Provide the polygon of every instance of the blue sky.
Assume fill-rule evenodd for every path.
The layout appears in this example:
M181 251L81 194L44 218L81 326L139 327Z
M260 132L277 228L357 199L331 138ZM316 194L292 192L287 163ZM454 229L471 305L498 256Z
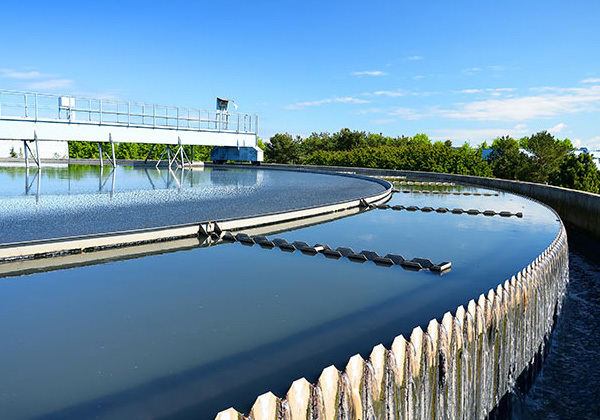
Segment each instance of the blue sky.
M511 1L482 0L474 1L300 1L150 2L107 1L95 2L5 1L0 6L0 88L113 98L181 106L214 109L216 96L233 97L240 107L239 111L259 114L261 138L283 131L304 136L314 132L334 132L344 127L396 136L425 132L432 138L476 145L501 135L520 137L548 129L560 138L568 137L577 145L600 147L600 1Z

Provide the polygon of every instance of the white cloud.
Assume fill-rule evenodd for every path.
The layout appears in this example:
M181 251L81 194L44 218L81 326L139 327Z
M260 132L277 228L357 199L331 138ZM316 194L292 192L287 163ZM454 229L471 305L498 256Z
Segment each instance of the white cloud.
M588 78L583 80L582 79L581 83L585 83L596 84L600 83L600 78Z
M351 73L352 75L357 76L383 76L388 75L388 73L383 71L358 71L360 72L355 72Z
M475 67L471 68L463 69L461 72L468 75L472 75L481 71L482 71L482 69L478 67Z
M523 121L536 118L547 118L584 112L588 112L600 110L600 86L590 86L583 88L555 88L545 87L539 95L520 97L512 97L501 99L492 99L455 104L448 108L435 107L422 111L414 110L408 115L423 117L442 117L451 119L489 121Z
M484 90L489 93L491 96L498 97L508 92L512 92L516 90L515 88L489 88Z
M511 128L493 128L471 129L441 129L429 130L430 136L433 140L445 140L449 139L458 144L467 141L473 144L479 144L485 141L491 142L490 141L498 137L507 135L515 138L519 138L527 134L526 126L519 124Z
M25 88L31 90L60 90L69 88L73 85L74 81L69 79L62 79L52 79L30 82L25 85Z
M328 98L314 101L300 102L288 105L287 104L284 108L288 110L295 110L302 109L307 107L318 106L327 104L338 103L363 104L370 103L370 101L352 97L340 97Z
M589 140L586 141L581 143L579 146L582 146L587 147L594 150L600 150L600 135L587 139Z
M530 91L535 92L547 92L556 91L560 89L562 89L561 88L549 86L540 86L538 87L533 87L529 88Z
M560 133L563 129L567 127L567 124L563 123L559 123L552 127L547 129L548 132L553 133Z
M396 90L387 90L377 91L370 93L365 93L362 95L371 97L374 96L385 96L393 98L407 96L411 96L415 97L420 96L427 96L437 94L440 92L416 91L408 91L400 89Z
M392 110L387 112L388 115L393 116L398 116L408 120L415 120L419 119L423 117L423 115L416 110L408 108L396 108Z
M407 57L407 60L412 61L416 61L423 60L424 58L423 56L415 55L413 56L411 56Z
M40 72L36 71L17 71L10 69L2 68L0 71L0 77L12 79L26 80L47 78L54 76L44 74Z
M403 91L398 90L396 91L377 91L372 93L372 95L379 96L398 97L405 96L407 93Z
M488 92L491 96L501 96L503 93L515 91L517 89L515 88L490 88L482 89L479 88L475 89L464 89L456 92L458 93L473 94Z
M564 92L548 93L534 96L500 99L493 99L462 104L458 104L454 109L439 110L436 114L447 118L499 121L521 121L534 118L544 118L563 115L563 114L576 113L597 110L600 106L600 85L583 89L574 89Z
M0 78L11 79L21 88L29 90L59 90L69 88L74 84L73 80L64 78L60 78L54 75L42 73L38 71L21 71L5 68L0 68Z

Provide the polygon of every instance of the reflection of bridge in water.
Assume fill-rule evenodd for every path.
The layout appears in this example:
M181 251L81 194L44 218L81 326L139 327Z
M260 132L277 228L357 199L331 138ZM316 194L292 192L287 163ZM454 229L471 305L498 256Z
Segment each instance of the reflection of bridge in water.
M31 156L37 167L41 166L39 143L53 141L84 141L97 143L102 164L105 155L115 167L115 143L142 143L154 145L161 144L167 146L169 166L177 160L182 164L191 163L182 146L215 146L210 158L216 161L237 160L262 161L262 151L257 145L258 115L231 113L227 110L228 100L218 100L218 108L214 111L125 101L77 97L14 91L0 90L0 140L22 141L25 162L28 167Z
M209 178L208 185L217 186L231 186L231 179L225 175L221 169L212 169L205 171L191 171L180 168L140 168L136 170L144 173L145 177L140 177L141 180L146 179L148 184L136 186L136 190L165 190L193 188L207 185L207 178ZM117 168L113 167L106 168L99 166L97 188L94 192L90 189L89 193L95 192L108 195L112 198L114 194L118 191ZM24 167L24 196L36 196L36 203L40 200L43 191L42 174L45 169L30 170ZM236 186L241 187L255 187L260 185L264 179L261 171L242 171L237 179ZM66 195L76 195L81 193L72 190L72 178L70 171L67 172Z

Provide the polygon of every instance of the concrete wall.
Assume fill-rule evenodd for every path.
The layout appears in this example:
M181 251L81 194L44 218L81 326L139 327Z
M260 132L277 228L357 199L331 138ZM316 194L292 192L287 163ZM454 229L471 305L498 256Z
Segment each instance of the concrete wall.
M40 142L38 146L39 148L40 157L44 159L59 159L68 158L68 143L61 141L48 141L44 142ZM20 159L19 162L23 162L24 156L24 146L23 141L15 140L9 140L5 141L0 141L0 158L9 158L12 149ZM30 147L35 153L35 144L29 143Z

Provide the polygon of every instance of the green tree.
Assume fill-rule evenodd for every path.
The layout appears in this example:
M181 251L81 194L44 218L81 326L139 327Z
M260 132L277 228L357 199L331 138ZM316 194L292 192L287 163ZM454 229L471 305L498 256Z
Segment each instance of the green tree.
M520 151L520 146L518 141L508 136L504 136L494 140L491 147L492 151L487 158L495 177L512 180L531 180L530 174L532 171L532 162L530 158Z
M351 150L362 146L366 146L366 141L367 137L365 132L353 131L347 128L342 128L340 132L333 135L333 139L335 146L335 150Z
M544 183L548 182L550 174L558 170L559 166L566 157L569 152L573 150L573 146L568 139L562 140L555 139L551 134L546 131L542 131L527 138L522 140L523 146L530 152L534 154L532 171L530 175L534 182Z
M329 133L324 132L318 133L313 132L310 136L303 140L300 145L302 160L314 153L320 150L335 150L335 145Z
M258 136L257 139L257 146L264 151L266 150L266 146L264 142Z
M429 144L432 142L431 141L427 135L423 133L419 133L414 135L414 136L410 138L410 142L414 144Z
M265 161L273 163L298 163L300 156L300 145L299 147L300 140L297 136L296 140L289 134L283 134L277 133L269 139L269 143L266 144L265 157Z
M442 141L434 144L427 143L392 146L385 146L370 148L360 148L344 151L317 151L307 158L305 163L309 164L379 168L452 173L482 176L492 176L490 166L481 158L481 152L473 149L466 144L459 148L448 148Z
M582 153L577 156L571 154L559 164L558 170L550 174L550 184L558 186L586 191L598 194L600 191L600 172L595 164L591 155L587 153Z
M97 144L93 142L75 141L68 141L69 157L71 158L78 159L84 159L99 158L99 153Z

